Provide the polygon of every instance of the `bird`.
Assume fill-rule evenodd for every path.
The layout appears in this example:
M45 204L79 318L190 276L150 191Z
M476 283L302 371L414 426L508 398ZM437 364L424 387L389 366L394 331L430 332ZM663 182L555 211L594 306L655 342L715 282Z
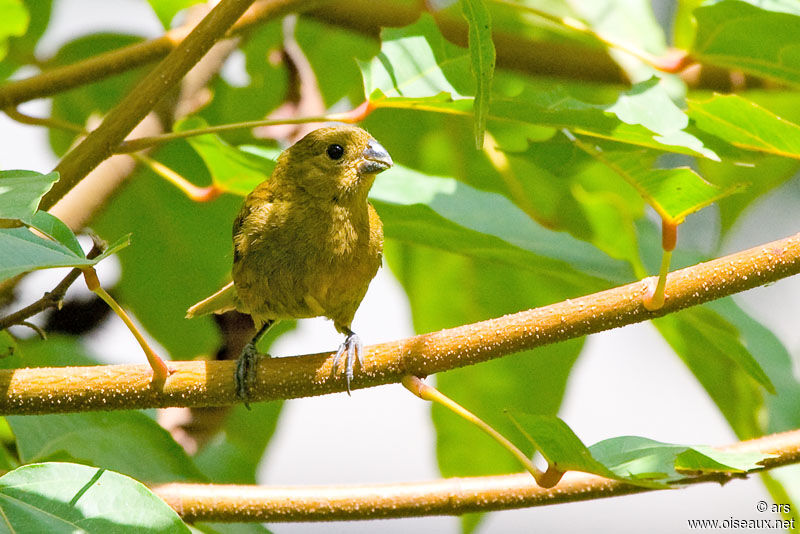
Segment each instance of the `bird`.
M247 405L258 359L256 344L278 320L325 316L333 321L335 329L346 336L334 356L332 373L336 372L343 356L348 395L356 361L363 365L363 349L360 337L350 328L353 318L382 262L383 240L382 222L367 197L376 176L394 164L387 150L364 129L351 125L335 125L314 130L281 153L272 174L247 196L233 224L233 250L232 281L215 293L188 309L187 318L233 310L250 314L257 332L243 349L236 366L235 377L236 393Z

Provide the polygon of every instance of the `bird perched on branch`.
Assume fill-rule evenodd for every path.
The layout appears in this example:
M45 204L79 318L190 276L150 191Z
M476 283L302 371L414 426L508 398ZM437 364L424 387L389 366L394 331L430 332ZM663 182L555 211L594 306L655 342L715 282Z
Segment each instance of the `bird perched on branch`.
M348 394L356 358L361 362L362 348L359 338L350 328L353 317L381 263L383 241L382 222L366 198L376 175L394 164L386 149L362 128L342 125L318 129L310 133L282 153L272 174L249 194L233 224L233 256L232 281L216 293L188 309L187 318L235 309L252 316L257 332L242 352L236 367L236 394L246 401L255 376L256 344L276 321L282 319L324 316L334 321L335 329L347 336L334 357L333 372L344 355Z

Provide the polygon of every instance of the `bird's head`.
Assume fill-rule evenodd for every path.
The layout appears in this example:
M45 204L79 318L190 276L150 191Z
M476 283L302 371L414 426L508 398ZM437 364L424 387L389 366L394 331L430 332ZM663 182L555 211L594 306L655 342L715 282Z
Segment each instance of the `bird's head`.
M376 175L392 166L393 162L386 149L367 132L359 127L348 125L339 125L314 130L283 152L278 160L278 168L284 169L282 179L287 187L295 187L312 196L340 201L365 199Z

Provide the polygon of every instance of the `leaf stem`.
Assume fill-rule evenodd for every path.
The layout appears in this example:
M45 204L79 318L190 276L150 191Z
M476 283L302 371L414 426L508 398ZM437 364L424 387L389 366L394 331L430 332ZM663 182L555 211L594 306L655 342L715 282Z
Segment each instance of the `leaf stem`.
M652 278L646 279L647 289L642 298L643 305L647 310L652 311L660 309L665 303L665 290L671 261L672 251L664 251L662 255L662 259L658 277L654 284Z
M443 394L435 388L425 383L419 378L413 375L405 375L401 381L404 387L421 399L436 403L448 409L460 417L478 427L496 441L516 458L520 463L534 478L539 486L543 488L542 479L544 473L536 467L526 455L509 440L494 428L474 414Z
M205 187L196 186L181 175L165 165L145 155L133 153L132 155L136 160L150 168L154 172L176 187L185 194L192 200L198 202L208 202L218 197L223 192L220 188L213 184L209 186Z
M100 284L96 272L93 267L89 267L82 270L87 286L92 291L100 297L122 320L131 332L143 350L153 372L153 382L160 383L166 380L170 373L169 369L161 358L152 350L147 342L128 314L104 289Z
M121 142L115 153L130 153L139 151L174 140L209 134L268 126L322 122L337 122L354 123L359 122L368 116L376 108L370 101L366 101L349 111L316 116L279 119L266 119L209 126L152 136L133 139Z
M74 132L80 134L86 134L86 130L81 126L62 120L51 118L43 118L33 117L23 113L12 107L8 107L4 111L9 118L23 124L40 126Z
M663 254L657 282L654 286L651 279L648 280L648 289L643 297L643 304L649 310L656 310L663 306L665 299L665 293L666 281L670 266L672 253L676 246L677 242L677 231L680 223L677 223L670 219L662 217L662 244Z
M297 118L291 119L271 119L248 121L203 127L199 128L128 140L121 143L115 153L128 153L140 151L169 141L209 134L266 126L320 122L335 120L327 116L321 116Z

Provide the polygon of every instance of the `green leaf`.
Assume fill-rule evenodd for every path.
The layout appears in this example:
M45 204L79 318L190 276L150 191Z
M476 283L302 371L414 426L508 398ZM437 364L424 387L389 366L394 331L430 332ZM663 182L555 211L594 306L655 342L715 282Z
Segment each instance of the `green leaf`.
M489 109L492 81L494 73L496 55L492 37L490 14L483 0L461 0L462 9L469 26L468 39L472 70L476 80L476 86L474 104L474 124L476 148L481 149L483 145L486 126L486 117Z
M688 475L722 472L744 472L761 467L758 463L773 455L755 452L734 453L716 450L706 446L692 446L664 443L637 436L622 436L601 441L588 448L592 456L616 474L621 480L640 481L644 479L657 479L667 483L684 478ZM682 473L678 470L691 471L691 473Z
M9 170L0 172L0 219L10 219L29 220L37 210L40 200L60 177L56 171L45 175L37 172L25 170Z
M656 77L638 84L618 97L617 101L609 104L593 104L576 99L562 87L539 89L527 83L513 96L494 96L485 117L488 122L511 123L519 127L520 123L569 129L575 133L661 150L697 156L719 161L719 156L688 130L689 117L674 104ZM475 105L473 99L462 97L451 84L450 78L458 79L466 54L451 45L441 47L444 51L436 53L432 43L435 38L422 17L416 25L398 30L385 30L381 53L368 63L361 63L366 92L372 106L376 108L394 108L469 116ZM445 77L445 67L454 73ZM423 32L425 36L412 34L415 31Z
M27 27L25 33L20 35L9 36L6 57L0 61L0 79L6 79L11 75L21 66L33 62L35 47L49 24L52 0L21 0L24 7ZM10 5L15 5L11 8L12 13L18 9L16 0L4 0ZM15 24L11 16L11 27ZM0 12L5 13L5 8Z
M681 478L675 468L676 457L687 450L685 446L665 444L646 438L635 436L622 436L604 440L593 445L590 449L592 455L614 472L616 476L631 479L658 479L664 482Z
M737 333L735 337L740 340L744 347L749 347L758 364L770 378L777 393L766 397L767 420L760 428L763 434L787 431L800 427L800 412L796 409L800 402L800 384L794 372L794 364L790 353L773 332L747 314L739 307L734 299L721 299L704 305L721 316Z
M16 342L6 330L2 330L4 331L0 331L0 360L7 358L14 355L18 350Z
M764 404L763 388L774 392L774 385L747 348L743 345L736 327L714 312L706 308L691 308L653 321L654 325L707 391L740 439L749 439L763 434L761 415Z
M54 240L62 244L78 256L84 256L84 253L74 233L61 220L47 212L43 211L37 211L30 219L27 225L38 230Z
M741 473L760 468L759 463L773 455L756 452L735 452L719 451L707 446L693 446L664 443L637 436L620 436L601 441L587 448L568 426L560 419L554 416L536 415L514 412L511 416L521 434L549 463L561 471L582 471L647 487L658 488L668 487L666 483L676 481L691 475L725 472Z
M130 411L112 412L91 412L71 414L57 414L33 416L6 416L16 438L19 455L22 462L27 463L55 460L68 460L121 472L140 480L152 483L205 479L183 450L163 428L142 412Z
M171 534L191 532L171 508L142 484L126 476L103 469L65 463L44 463L24 466L0 477L0 509L9 531L22 533L45 532L53 534L71 534L76 532L97 533L137 534L142 532Z
M405 242L433 247L553 275L569 277L574 271L607 280L630 280L631 272L623 262L613 260L590 245L576 239L564 232L553 232L539 225L507 199L499 194L482 192L450 178L427 176L398 165L378 178L369 195L384 221L386 236Z
M171 27L171 23L177 13L184 9L196 4L201 3L202 0L148 0L148 2L165 29L169 29Z
M131 233L122 237L115 241L110 245L108 245L105 251L100 255L97 258L98 261L111 255L116 253L126 247L130 245L131 241Z
M36 235L27 228L0 228L0 280L4 280L29 271L57 267L84 267L96 264L98 259L90 260L76 253L60 243Z
M261 157L255 157L249 153L233 147L214 134L206 134L187 138L187 142L194 148L204 161L215 185L224 191L245 196L258 184L268 178L274 167L274 162ZM208 127L206 121L196 115L177 122L174 128L177 132Z
M375 36L370 36L348 30L341 27L320 22L311 17L298 17L293 36L302 49L312 68L326 109L343 102L352 108L364 100L364 93L361 72L358 65L358 61L366 62L378 53L380 44Z
M796 85L800 84L800 44L796 38L800 33L800 13L796 8L782 12L769 10L737 0L727 0L702 6L694 11L697 24L697 31L691 56L699 62L745 72L766 78ZM784 7L790 4L781 2ZM771 3L774 8L778 3Z
M698 127L740 148L792 158L800 159L800 126L792 122L785 120L762 107L738 95L723 95L716 94L709 100L687 100L689 108L688 113Z
M19 341L18 346L12 355L0 359L0 369L13 369L25 367L59 367L85 365L97 365L97 361L88 357L85 350L76 338L59 334L55 334L44 340L37 338Z
M43 237L24 227L0 228L0 281L33 270L61 267L84 267L91 266L128 245L130 236L123 237L101 255L93 259L87 259L74 234L62 221L46 212L38 211L31 215L25 216L25 224L43 233L49 237ZM40 187L36 193L40 198L44 193ZM28 210L19 210L15 213L22 214Z
M625 123L633 125L638 124L655 133L654 140L664 145L684 147L713 160L719 161L719 157L712 151L704 146L703 142L685 130L689 123L689 118L671 99L663 85L657 77L634 85L629 91L622 93L614 104L606 108L607 112L612 113Z
M704 339L706 344L712 343L731 359L740 365L742 369L771 394L775 395L775 389L770 379L744 344L737 328L716 313L704 308L697 308L690 311L692 322L697 331Z
M618 476L592 457L591 453L567 424L558 417L523 413L512 411L509 416L531 446L547 460L548 464L563 472L568 471L581 471L591 473L610 478L618 478Z
M719 161L719 156L700 139L685 129L689 126L689 117L674 104L657 78L634 85L630 90L620 94L615 102L606 104L593 104L575 98L563 87L547 90L528 88L513 98L493 97L489 119L530 123L557 128L565 128L574 133L665 151L697 156Z
M626 260L634 271L636 278L644 278L647 272L643 265L639 256L637 236L634 221L634 208L623 196L611 191L589 191L580 185L576 185L571 189L575 199L580 203L587 221L593 232L590 242L614 258Z
M213 78L210 88L213 93L213 98L207 106L202 109L201 114L211 124L227 124L252 120L269 116L270 112L282 104L286 98L289 90L289 62L282 60L281 50L284 45L282 25L283 18L279 17L274 20L260 24L250 30L236 52L231 56L231 60L241 60L240 51L244 54L245 71L241 77L226 76L224 69L222 75ZM247 130L227 132L224 137L228 142L237 143L252 142L252 134ZM229 63L237 66L238 61Z
M23 1L21 0L0 0L0 11L3 15L0 19L0 61L4 58L8 51L8 37L21 36L26 33L30 19L29 13Z
M760 462L775 455L753 452L735 452L718 450L708 446L693 446L692 448L678 455L675 461L675 468L684 471L690 471L694 474L701 474L731 472L746 472L764 467Z
M726 161L721 164L700 164L699 168L703 176L714 183L725 188L738 188L738 193L722 199L718 203L720 213L721 233L724 238L735 226L740 217L747 212L747 208L794 176L800 168L800 161L776 156L768 156L760 159L756 165L740 165L733 161Z
M692 169L685 167L666 169L652 169L653 158L644 151L608 151L589 148L589 154L607 165L635 188L646 202L663 218L674 223L681 223L687 215L696 212L718 200L734 193L740 188L736 185L722 189L706 181Z
M467 100L470 104L472 99L465 99L453 86L444 71L453 72L462 77L468 72L469 58L465 51L449 43L441 35L432 18L428 15L423 15L417 23L400 29L386 28L381 32L382 41L380 54L368 62L358 62L362 72L365 93L370 101L381 106L384 100L415 101L419 102L432 101L449 101L453 99Z
M254 403L249 410L241 405L233 409L227 417L224 427L194 458L196 464L203 473L216 483L245 484L256 484L257 469L264 455L265 450L277 426L282 405L279 401ZM259 421L256 426L253 421Z

